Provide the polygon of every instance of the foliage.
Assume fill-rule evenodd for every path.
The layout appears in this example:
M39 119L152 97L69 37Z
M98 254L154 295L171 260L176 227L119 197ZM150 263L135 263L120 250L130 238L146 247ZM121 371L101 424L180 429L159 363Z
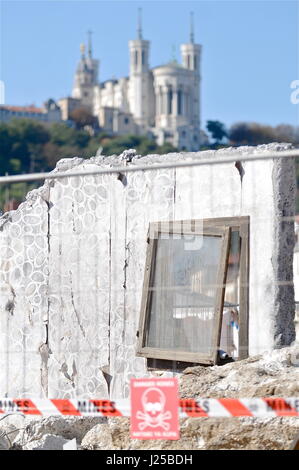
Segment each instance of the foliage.
M244 145L256 145L265 144L273 142L281 142L292 143L294 146L299 147L299 127L297 127L285 124L281 124L275 127L264 125L254 122L249 123L247 122L240 122L232 125L227 134L229 141L229 145L237 146ZM299 213L299 157L296 161L297 196L296 203L296 212ZM212 133L211 129L224 128L224 125L220 126L218 121L207 121L207 129L211 132L214 139L216 139L216 135ZM217 148L216 144L207 145L201 150L212 148ZM212 122L214 127L210 127ZM218 125L214 126L215 122Z
M92 135L81 127L86 127L89 116L82 112L76 117L81 119L81 125L77 124L78 129L71 127L64 123L56 123L48 125L29 119L15 119L8 123L0 123L0 175L32 172L51 171L59 159L77 156L84 158L89 158L97 154L108 155L119 154L128 148L135 148L138 154L145 155L151 153L165 154L177 150L168 142L159 147L151 136L130 135L114 136L106 132L100 132L96 135ZM232 145L254 145L272 142L290 142L299 146L299 128L284 124L275 127L267 126L256 123L236 123L227 131L223 123L216 121L207 121L207 128L214 140L211 145L206 138L204 149L226 147ZM31 189L34 185L17 184L9 186L9 198L22 199L28 188ZM8 194L7 188L0 187L0 207L3 207L4 200L7 200ZM299 164L296 177L299 184Z
M136 149L137 153L143 155L149 153L156 152L158 147L154 140L149 139L145 136L127 135L111 138L104 137L100 142L103 148L102 153L107 156L115 154L119 154L125 149Z
M288 125L281 125L274 127L268 125L264 125L253 122L251 123L241 122L233 125L230 129L229 134L229 138L232 145L253 145L266 144L272 142L289 142L295 144L299 144L299 128Z
M70 119L75 123L77 129L84 129L86 126L97 127L97 121L96 117L92 115L89 111L84 108L78 108L74 110L73 110L70 115Z
M227 136L227 132L225 128L224 124L219 121L214 121L211 120L207 121L207 129L211 134L216 144L218 144Z
M0 175L48 171L52 170L59 159L77 156L85 158L89 158L99 153L105 155L120 154L124 149L135 148L139 154L144 155L150 153L165 153L175 151L172 145L167 143L160 147L151 138L144 136L127 135L121 136L112 136L104 131L93 136L79 125L75 128L71 127L64 123L55 123L47 125L28 119L15 119L8 123L0 123L0 138L1 142L0 153ZM0 209L8 199L23 200L25 193L37 185L27 185L22 183L0 188ZM82 112L77 119L82 118L82 126L84 115L88 119ZM83 125L87 125L87 120Z
M1 141L0 154L0 164L1 174L19 172L28 172L35 171L38 166L42 171L45 167L41 153L43 145L49 140L50 136L49 132L44 125L27 119L15 119L8 124L0 123L0 137Z
M274 132L273 128L270 126L266 126L255 123L237 123L232 126L230 130L229 135L230 140L233 145L253 145L264 144L269 143L275 141Z

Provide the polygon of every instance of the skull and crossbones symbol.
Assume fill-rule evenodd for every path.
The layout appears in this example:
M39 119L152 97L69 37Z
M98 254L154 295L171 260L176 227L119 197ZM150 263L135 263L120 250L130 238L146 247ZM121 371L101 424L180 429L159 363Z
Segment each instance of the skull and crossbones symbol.
M147 426L153 427L157 427L161 426L165 431L168 431L171 425L165 421L171 419L172 415L170 411L164 412L165 405L166 399L164 393L159 389L155 387L151 387L144 392L141 398L141 401L144 412L140 411L136 412L136 418L142 421L137 425L142 432Z

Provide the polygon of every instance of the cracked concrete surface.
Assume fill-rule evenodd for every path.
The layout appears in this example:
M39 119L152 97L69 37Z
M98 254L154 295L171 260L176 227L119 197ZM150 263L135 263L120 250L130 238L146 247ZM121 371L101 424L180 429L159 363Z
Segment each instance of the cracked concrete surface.
M150 221L250 215L250 261L249 342L250 354L256 354L292 343L294 336L294 298L292 282L292 264L294 233L292 222L281 222L281 216L291 217L294 213L295 187L294 160L249 161L239 164L240 155L289 149L289 144L271 144L262 146L179 154L138 156L134 154L108 157L94 157L88 160L77 158L60 160L53 173L70 170L78 172L87 169L118 166L126 160L128 165L161 163L218 156L235 153L237 163L132 173L117 178L113 175L81 176L48 181L40 188L29 193L25 202L16 210L3 215L0 219L0 394L11 396L44 396L89 398L95 396L104 398L108 396L108 384L113 397L128 396L128 377L148 375L144 359L136 357L135 350L145 260L147 229ZM102 370L109 365L109 384Z

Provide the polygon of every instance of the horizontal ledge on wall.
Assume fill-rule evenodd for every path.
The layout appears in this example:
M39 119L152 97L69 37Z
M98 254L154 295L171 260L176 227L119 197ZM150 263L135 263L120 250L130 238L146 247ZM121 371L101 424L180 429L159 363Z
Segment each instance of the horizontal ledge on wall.
M192 161L188 160L184 161L158 164L152 165L137 165L103 168L77 172L73 171L35 173L20 175L4 176L0 177L0 184L21 182L43 180L53 180L67 177L90 176L125 173L143 171L148 171L164 169L173 169L193 167L208 165L212 165L234 163L238 161L242 162L249 161L268 160L286 158L299 157L299 149L291 149L293 150L283 151L242 155L240 154L232 154L226 157L215 158L211 157L197 160L193 159Z

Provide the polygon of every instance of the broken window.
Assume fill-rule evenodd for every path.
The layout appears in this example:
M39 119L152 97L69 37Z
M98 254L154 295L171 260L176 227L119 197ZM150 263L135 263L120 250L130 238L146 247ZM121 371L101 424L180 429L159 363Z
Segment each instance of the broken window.
M208 364L216 363L219 357L228 356L236 359L247 356L247 314L248 292L248 217L152 223L150 224L146 265L139 330L139 341L137 354L149 358Z

